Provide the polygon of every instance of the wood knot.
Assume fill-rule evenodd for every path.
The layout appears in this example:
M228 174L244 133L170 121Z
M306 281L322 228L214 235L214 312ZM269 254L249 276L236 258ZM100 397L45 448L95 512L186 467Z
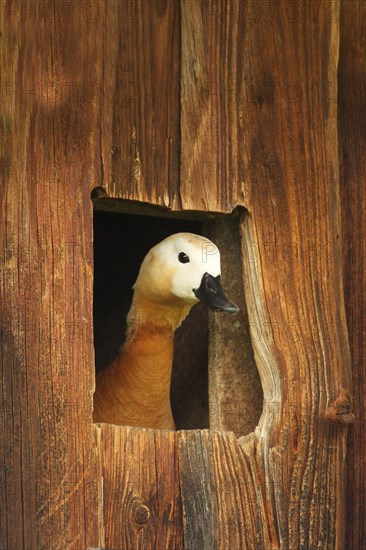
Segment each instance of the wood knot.
M144 504L136 500L133 506L132 515L133 519L137 524L142 525L148 522L150 518L150 511L148 507Z
M326 411L326 420L333 422L338 422L342 424L352 424L355 420L355 416L351 409L350 403L344 392L341 392L341 396L336 399L336 401L329 406Z

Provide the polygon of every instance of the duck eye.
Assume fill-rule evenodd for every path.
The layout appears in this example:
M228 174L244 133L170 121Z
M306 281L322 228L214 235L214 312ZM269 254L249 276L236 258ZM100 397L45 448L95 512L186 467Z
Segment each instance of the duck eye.
M183 252L180 252L178 255L179 262L184 263L188 263L190 260L188 256L188 255Z

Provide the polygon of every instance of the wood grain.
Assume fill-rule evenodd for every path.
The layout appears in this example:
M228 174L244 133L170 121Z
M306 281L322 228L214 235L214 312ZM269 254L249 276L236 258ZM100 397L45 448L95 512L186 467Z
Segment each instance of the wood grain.
M266 3L203 0L114 2L99 0L65 6L44 1L31 3L1 1L2 47L0 57L2 80L0 163L3 180L0 193L1 300L1 470L1 512L0 546L8 549L113 547L118 548L280 548L345 550L345 448L347 423L352 422L350 362L342 284L342 236L338 170L337 83L339 35L339 3L318 0ZM111 197L144 200L174 209L229 212L239 204L249 212L239 225L243 282L255 357L264 393L264 410L255 432L237 441L233 434L209 431L157 432L91 424L94 371L92 328L92 219L90 191L102 185ZM362 303L364 284L361 262L364 232L358 228L356 249L352 221L364 219L364 206L356 185L362 180L362 90L358 87L349 106L346 86L341 91L342 125L350 137L341 136L342 175L349 191L343 190L347 311L358 392L355 401L360 418L352 439L348 478L354 489L348 492L349 521L364 504L364 480L361 467L363 368ZM347 5L341 10L345 26L340 71L345 82L364 68L352 39L353 15L345 15ZM364 522L356 519L351 536L355 549L362 539ZM362 7L352 12L358 21L355 35L363 37ZM351 72L347 49L356 68Z
M346 423L353 420L350 397L350 363L342 285L340 206L339 197L336 86L339 38L339 3L304 1L292 12L285 1L269 6L240 2L207 3L184 0L182 4L182 118L181 193L184 206L230 211L237 203L245 206L249 213L241 227L245 292L256 362L260 373L264 394L264 409L256 434L256 461L261 471L266 514L257 516L258 523L267 522L270 533L271 548L344 548L345 519L343 514ZM207 163L212 167L208 178L206 171ZM211 84L211 93L207 93L207 83Z
M261 486L252 453L254 448L249 440L246 447L252 451L247 456L232 433L221 433L205 430L197 431L180 431L179 444L179 456L183 517L184 548L188 550L197 548L208 549L235 548L249 550L255 548L271 548L267 522L261 520L265 514L265 508Z
M95 108L96 94L95 82L101 69L100 42L103 19L76 7L64 18L55 4L2 1L1 6L1 70L2 80L0 157L2 170L0 231L1 269L1 403L1 510L0 546L7 549L66 548L79 549L102 544L101 478L99 474L92 419L93 356L92 335L92 221L90 190L100 176L99 153L99 115ZM94 2L94 8L101 15L102 2Z
M180 86L180 13L178 0L139 0L131 2L113 2L115 10L107 13L109 33L105 35L104 98L102 104L102 129L103 184L110 196L142 200L172 208L180 208L179 187L179 155L180 139L179 130L180 108L179 100Z
M133 428L124 428L101 423L101 445L103 469L103 497L104 517L106 528L106 546L126 550L133 548L140 549L161 548L174 549L183 547L181 511L179 488L179 470L177 456L177 432L173 432Z
M366 547L366 524L364 511L366 506L366 491L365 460L366 436L365 432L366 414L365 398L366 390L366 363L365 356L366 326L365 322L366 306L366 284L365 265L366 243L366 200L364 190L364 183L366 171L365 143L366 116L364 106L366 98L365 88L366 54L366 6L364 2L343 2L341 6L340 21L341 25L339 71L338 75L339 95L338 123L339 139L341 204L342 208L343 260L346 310L352 360L353 390L353 398L356 420L350 431L347 443L347 498L346 504L347 532L347 545L351 550Z
M245 21L244 11L247 4L236 0L226 0L222 2L182 0L181 9L182 34L181 75L181 143L180 190L183 208L201 210L231 212L241 201L243 184L240 180L240 155L239 151L242 146L239 136L240 129L246 122L245 115L238 106L242 100L242 56L244 51Z
M237 212L236 215L218 219L212 224L206 224L207 235L218 246L221 255L222 275L222 283L226 293L240 308L240 313L234 316L214 313L209 313L209 341L208 345L209 361L209 372L210 428L214 430L232 431L238 437L248 434L254 430L258 423L263 407L263 394L258 372L254 359L248 316L244 295L242 272L241 241L239 229L239 216Z

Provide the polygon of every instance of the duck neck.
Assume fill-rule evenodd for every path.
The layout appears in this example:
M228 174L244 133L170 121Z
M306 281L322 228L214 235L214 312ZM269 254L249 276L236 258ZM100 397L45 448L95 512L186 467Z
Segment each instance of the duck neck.
M170 388L174 348L174 332L188 313L192 305L181 307L169 307L165 305L153 303L135 296L128 317L126 340L125 344L117 361L117 367L120 360L121 370L120 374L123 378L123 387L129 397L130 401L134 403L139 416L146 416L146 425L152 427L159 426L174 429L174 424L170 404Z
M183 305L180 303L176 304L153 301L139 292L135 292L127 320L129 335L135 329L146 324L165 329L169 329L173 334L188 314L193 304L189 303Z

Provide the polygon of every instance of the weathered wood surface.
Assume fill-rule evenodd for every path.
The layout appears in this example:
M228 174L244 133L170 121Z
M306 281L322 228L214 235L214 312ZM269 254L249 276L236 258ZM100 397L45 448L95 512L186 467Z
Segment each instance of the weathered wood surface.
M263 393L254 357L248 317L245 301L242 274L242 261L241 238L239 230L239 214L229 220L221 219L207 227L207 236L216 243L221 252L222 274L222 281L226 292L240 308L240 312L235 317L209 312L209 344L208 348L209 360L209 410L210 420L209 427L214 430L232 431L238 437L246 435L253 431L257 425L263 408Z
M193 548L217 548L345 549L344 478L346 423L353 420L350 408L350 362L343 301L337 127L337 73L339 34L339 3L323 1L258 3L235 0L215 2L201 0L116 2L106 0L65 6L46 2L10 2L2 1L1 95L1 164L2 172L0 234L3 267L1 283L2 342L2 484L1 545L5 548L81 548L103 546L149 548L161 543ZM111 196L141 200L176 208L230 212L237 204L247 207L249 215L240 222L246 300L253 341L265 402L260 424L255 433L238 441L230 433L198 432L167 433L92 425L91 414L93 385L92 320L92 236L90 190L100 184ZM355 194L357 178L348 163L347 177ZM357 431L354 439L355 463L363 440ZM351 344L361 353L362 336L358 332ZM352 271L346 277L347 289L355 286ZM361 520L354 529L353 541L362 529ZM356 503L362 506L364 493L358 491ZM348 305L349 323L357 315ZM351 218L344 236L351 235ZM180 520L178 486L182 503Z
M100 438L103 457L103 484L104 518L106 527L105 546L121 549L184 548L189 549L232 548L270 548L270 541L267 524L247 520L258 516L258 510L265 513L262 491L260 485L260 471L252 458L245 453L233 433L223 433L205 430L170 432L112 426L100 424ZM248 445L253 451L253 440L249 439Z
M180 137L179 130L180 108L179 100L180 86L180 35L179 2L175 0L143 0L115 2L106 0L107 26L105 30L105 54L104 61L101 135L103 170L103 185L111 197L133 198L178 209L182 205L179 196L179 157Z
M259 507L256 516L247 521L269 525L271 548L344 548L345 519L343 514L346 423L353 420L350 411L350 362L342 292L340 211L338 172L336 87L339 32L338 3L305 1L297 5L281 2L270 5L239 2L206 3L182 0L182 119L181 194L184 207L230 210L239 203L247 207L249 215L242 225L244 277L250 326L261 327L261 338L256 334L253 342L264 393L264 409L252 450L247 450L262 472L261 482L266 514ZM207 176L207 164L213 169Z
M259 519L265 516L266 510L261 484L261 468L256 464L253 438L248 438L245 451L232 432L216 432L203 430L201 431L181 431L179 439L179 463L183 512L183 528L184 548L191 550L199 548L206 550L214 548L263 549L271 548L270 524Z
M181 0L182 40L181 99L181 142L180 191L183 208L191 208L201 210L231 211L238 204L243 203L243 182L239 181L239 151L241 144L239 133L243 123L247 123L246 113L240 110L242 78L243 50L246 18L244 12L248 4L234 0L225 0L221 2L210 2L190 0Z
M106 547L122 549L174 549L183 547L182 532L182 517L179 482L179 468L177 448L178 432L130 428L124 428L101 423L101 447L103 455L103 483L104 517L106 528Z
M366 422L366 407L365 403L366 387L366 272L365 267L366 245L366 201L365 188L366 166L365 146L366 118L365 106L366 98L365 80L366 74L366 2L343 2L341 6L340 21L341 26L339 70L338 78L339 94L338 126L339 130L340 181L342 205L343 261L346 310L352 362L354 397L354 408L356 420L350 431L347 446L347 499L346 503L347 539L347 547L356 550L366 547L366 485L365 462L366 438L365 426Z
M13 2L1 1L1 94L0 111L1 131L0 244L1 264L0 295L1 321L0 462L1 506L0 547L9 550L50 548L78 550L103 543L101 484L92 420L92 392L94 381L92 314L92 277L93 271L91 189L100 178L99 145L100 123L95 82L100 70L100 42L103 25L100 2L93 2L94 14L83 9L62 13L59 6L45 2Z

